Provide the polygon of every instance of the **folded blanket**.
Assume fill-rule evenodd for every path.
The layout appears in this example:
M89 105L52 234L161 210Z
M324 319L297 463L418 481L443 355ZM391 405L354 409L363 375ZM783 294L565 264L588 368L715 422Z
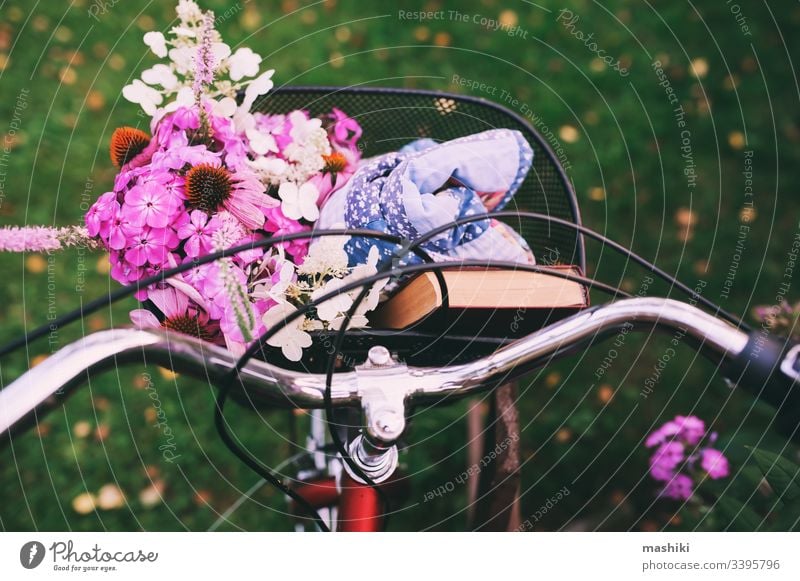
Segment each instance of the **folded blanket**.
M495 129L438 144L428 139L415 141L399 151L366 160L347 184L330 198L323 207L317 228L330 228L341 226L378 230L412 240L442 225L451 223L459 218L501 209L511 199L522 183L532 164L533 151L520 132L506 129ZM534 262L533 255L523 239L507 226L497 221L482 220L454 228L421 245L437 260L468 259L489 259L528 263ZM364 263L372 246L379 247L381 263L391 260L396 245L354 236L347 244L351 264ZM401 262L419 262L417 257L409 257Z

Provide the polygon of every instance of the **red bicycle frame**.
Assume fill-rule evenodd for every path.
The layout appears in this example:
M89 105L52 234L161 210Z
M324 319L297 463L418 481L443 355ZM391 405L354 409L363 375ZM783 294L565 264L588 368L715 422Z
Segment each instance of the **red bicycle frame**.
M301 496L315 509L338 506L338 517L337 530L343 532L376 532L382 530L382 504L378 492L372 487L354 480L346 474L341 479L340 490L337 486L335 478L329 477L314 481L305 482L297 486L294 490Z

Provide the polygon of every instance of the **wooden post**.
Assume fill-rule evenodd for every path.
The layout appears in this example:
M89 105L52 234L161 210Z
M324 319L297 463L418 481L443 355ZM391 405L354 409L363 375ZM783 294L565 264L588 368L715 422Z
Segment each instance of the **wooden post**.
M515 405L518 392L516 383L508 383L496 389L492 397L484 448L484 454L479 465L481 469L479 483L478 498L470 528L474 530L487 531L516 531L521 524L521 512L519 500L520 488L520 455L519 448L520 440L518 412Z

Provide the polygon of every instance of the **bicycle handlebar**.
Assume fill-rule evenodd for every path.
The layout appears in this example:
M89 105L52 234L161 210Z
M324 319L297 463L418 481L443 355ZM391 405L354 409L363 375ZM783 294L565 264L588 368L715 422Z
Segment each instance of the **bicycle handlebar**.
M382 365L368 362L351 372L335 373L330 395L333 406L363 406L368 419L368 430L378 439L391 440L404 426L404 422L391 426L384 420L370 423L370 417L386 398L405 406L466 395L515 378L547 362L614 333L628 324L634 329L655 328L683 332L690 343L719 365L724 376L780 409L778 422L784 431L797 432L800 397L795 383L800 379L800 345L787 344L765 332L746 333L690 305L669 299L633 298L587 309L504 346L490 355L465 364L438 368L415 367L402 364ZM237 357L227 350L192 337L159 330L122 329L99 332L68 345L0 391L0 436L9 437L25 428L39 414L55 406L93 373L131 362L151 362L212 383L225 377L235 366ZM260 360L250 360L238 375L238 386L250 400L281 407L323 408L326 385L325 375L290 371Z

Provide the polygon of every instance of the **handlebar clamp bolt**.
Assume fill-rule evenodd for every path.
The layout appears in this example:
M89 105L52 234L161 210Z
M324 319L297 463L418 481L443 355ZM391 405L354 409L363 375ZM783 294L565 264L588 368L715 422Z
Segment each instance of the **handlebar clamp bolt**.
M377 367L383 367L391 365L393 361L391 354L387 348L381 345L377 345L370 348L368 352L368 360L371 365Z

